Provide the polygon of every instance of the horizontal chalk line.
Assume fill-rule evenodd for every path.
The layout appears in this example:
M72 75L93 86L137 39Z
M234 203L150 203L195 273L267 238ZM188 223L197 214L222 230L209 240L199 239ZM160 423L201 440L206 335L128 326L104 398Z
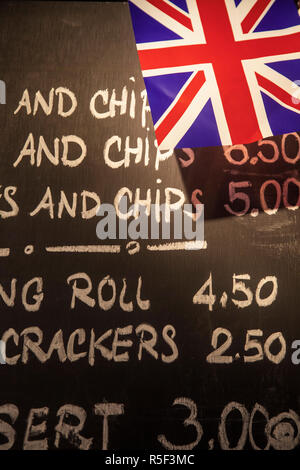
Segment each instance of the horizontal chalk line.
M45 248L47 252L58 253L119 253L120 251L120 245L72 245L68 246L50 246Z
M207 247L207 242L205 241L190 241L186 242L178 242L161 244L153 245L147 245L147 249L150 251L169 251L190 250L195 250L206 249Z
M121 245L65 245L61 246L51 246L45 247L45 250L50 253L120 253L121 249ZM186 242L176 242L152 245L147 245L147 250L152 251L162 251L199 250L207 248L207 241L188 241ZM10 248L0 248L0 257L6 257L10 255Z
M10 249L8 248L0 248L0 255L1 257L5 257L10 255Z

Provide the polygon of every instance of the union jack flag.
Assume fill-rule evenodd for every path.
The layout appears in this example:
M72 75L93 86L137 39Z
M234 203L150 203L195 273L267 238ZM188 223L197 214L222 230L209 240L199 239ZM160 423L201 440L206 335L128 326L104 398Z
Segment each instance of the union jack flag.
M266 137L300 130L300 25L298 12L294 0L129 0L129 4L139 57L150 105L156 136L160 149L240 144L250 143Z

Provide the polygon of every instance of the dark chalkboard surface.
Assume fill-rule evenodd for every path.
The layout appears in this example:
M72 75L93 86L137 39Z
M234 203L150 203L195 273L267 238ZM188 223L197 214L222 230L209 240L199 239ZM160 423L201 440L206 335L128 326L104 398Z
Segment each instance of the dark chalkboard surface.
M299 327L299 179L300 137L295 133L236 148L188 149L157 153L153 126L147 104L127 4L86 2L0 2L0 78L3 82L0 109L0 288L1 336L0 449L186 449L290 449L298 447L300 430ZM95 232L99 219L95 209L100 203L115 204L121 189L134 201L145 200L149 204L179 201L205 203L205 243L198 247L173 240L100 240Z

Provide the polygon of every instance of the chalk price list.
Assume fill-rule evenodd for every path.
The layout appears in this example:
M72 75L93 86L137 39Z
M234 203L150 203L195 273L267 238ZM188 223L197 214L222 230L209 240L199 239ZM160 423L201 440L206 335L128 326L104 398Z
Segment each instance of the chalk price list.
M212 332L211 344L213 351L208 354L206 358L207 362L213 364L230 364L237 360L243 360L244 363L251 363L263 360L265 358L275 364L281 363L286 356L287 350L287 346L286 341L281 331L275 332L270 335L266 338L261 329L250 329L245 332L245 339L243 351L234 355L225 354L230 348L233 342L233 338L231 333L227 328L219 327ZM242 309L252 306L254 301L259 307L266 307L271 305L275 302L278 292L278 281L276 276L270 275L260 279L254 292L247 286L245 281L250 281L250 274L233 274L232 294L231 301L238 309ZM199 305L207 305L208 310L212 312L218 297L213 293L213 277L211 272L209 277L195 294L193 298L193 303ZM292 364L300 364L300 340L294 340L291 347L295 350L291 356ZM223 292L220 298L219 303L223 309L226 307L229 298L227 292Z

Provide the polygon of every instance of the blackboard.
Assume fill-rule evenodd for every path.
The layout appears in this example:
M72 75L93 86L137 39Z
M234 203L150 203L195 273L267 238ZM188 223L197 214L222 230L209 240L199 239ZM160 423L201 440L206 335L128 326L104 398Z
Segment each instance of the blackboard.
M0 5L0 65L2 85L0 111L1 144L0 165L0 299L2 348L0 370L0 449L38 449L179 450L192 451L212 449L298 449L300 430L299 339L299 178L300 138L298 132L235 148L210 147L158 153L137 56L127 3L65 2L23 2L3 1ZM197 200L205 205L204 242L198 250L172 240L102 241L95 234L99 218L94 209L99 202L113 204L121 187L132 197L155 202L158 193L162 204L168 196L174 201L183 195L186 203ZM74 291L86 291L81 299Z

